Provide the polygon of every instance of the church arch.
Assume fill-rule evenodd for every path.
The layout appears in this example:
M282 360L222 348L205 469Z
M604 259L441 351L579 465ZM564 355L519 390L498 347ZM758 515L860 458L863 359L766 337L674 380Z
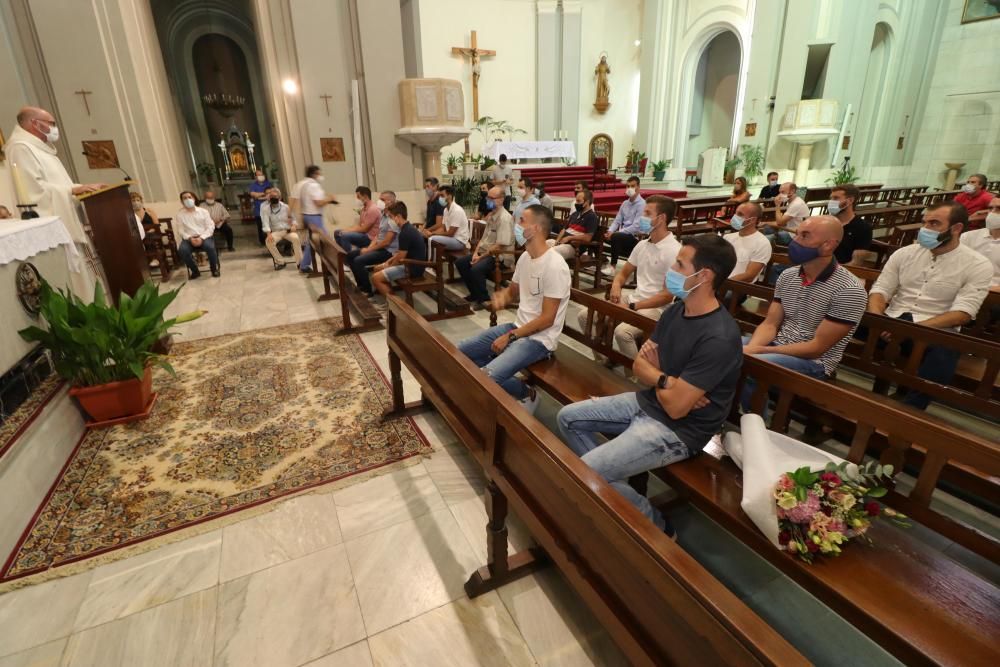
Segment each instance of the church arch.
M887 84L893 46L893 31L888 23L881 21L875 25L871 42L868 63L859 112L854 134L863 143L859 146L861 157L860 165L890 164L890 156L895 155L896 150L889 150L884 141L886 118L891 109L880 102L884 97Z
M595 158L606 158L606 164L609 168L614 165L613 158L613 140L608 134L600 133L593 136L589 142L588 155L588 164L593 165Z

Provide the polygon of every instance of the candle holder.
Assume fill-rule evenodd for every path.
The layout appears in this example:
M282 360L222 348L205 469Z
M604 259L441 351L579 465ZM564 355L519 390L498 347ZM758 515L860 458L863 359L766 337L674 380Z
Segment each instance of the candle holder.
M17 204L16 207L21 210L20 219L24 220L40 218L39 214L34 210L37 205L35 204Z

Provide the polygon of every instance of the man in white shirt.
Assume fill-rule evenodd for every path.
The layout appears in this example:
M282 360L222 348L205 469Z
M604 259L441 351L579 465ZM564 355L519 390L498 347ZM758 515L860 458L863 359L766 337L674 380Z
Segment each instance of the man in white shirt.
M433 244L437 243L452 251L460 251L469 249L470 227L468 218L463 207L456 203L454 188L450 185L442 185L439 189L439 202L444 208L440 229L434 228L421 230L422 234L429 239L429 247L433 253Z
M178 249L178 253L190 272L190 279L194 280L200 278L200 272L193 255L195 251L205 251L208 257L212 274L215 278L220 276L219 263L213 237L215 229L215 225L209 213L204 209L196 206L194 193L190 191L180 192L182 207L175 215L175 230L179 235L181 239Z
M234 235L232 228L228 223L229 213L225 206L220 202L215 199L214 191L209 190L204 193L204 200L200 206L208 212L214 223L217 231L221 231L226 239L228 252L234 251L234 247L233 243Z
M777 208L775 222L764 231L765 236L776 237L779 243L786 245L790 242L801 222L811 214L805 202L797 194L797 185L792 182L784 182L779 189L779 194L773 199Z
M507 288L493 292L492 308L499 312L515 299L519 302L515 322L498 325L460 343L458 349L480 367L509 394L520 401L532 413L538 405L537 393L516 376L518 372L534 363L550 356L556 348L564 323L571 290L571 276L568 267L562 257L550 250L545 242L551 229L552 213L539 204L528 207L521 217L526 250L517 261L513 278Z
M960 242L961 231L967 225L969 217L964 205L951 201L931 204L924 215L917 243L897 250L889 258L869 294L868 312L914 322L924 326L955 331L975 317L989 289L994 269L988 259ZM951 380L960 357L959 350L929 345L918 370L918 377L945 385ZM931 398L919 392L909 392L903 402L919 409L926 408Z
M758 226L762 212L761 205L751 202L747 202L738 206L729 223L734 232L724 235L724 239L733 245L736 252L737 262L729 279L749 283L756 282L762 271L772 257L772 245L765 235L758 230Z
M261 206L261 213L262 229L265 234L265 244L272 257L275 271L284 269L286 261L277 248L277 243L286 238L292 246L294 259L297 266L302 260L301 242L297 231L297 225L291 217L290 207L281 200L281 191L275 186L266 192L267 198Z
M995 196L989 203L985 220L985 228L977 230L966 232L961 235L961 243L979 253L988 259L993 267L993 275L990 290L996 292L1000 292L1000 197Z
M668 228L676 209L675 200L658 195L649 198L645 203L641 221L650 228L648 238L638 242L631 252L623 268L617 272L613 280L608 298L610 302L629 308L652 320L658 320L666 305L674 300L665 286L666 273L674 263L682 245ZM614 339L623 355L633 359L637 356L643 334L642 330L627 323L620 323L614 329ZM586 329L587 311L582 309L578 314L578 325L581 330ZM634 273L636 277L636 289L625 292L623 288L630 280Z
M339 204L335 197L327 196L322 187L323 176L319 167L315 165L311 165L306 168L306 178L300 190L299 203L302 213L302 220L307 234L314 230L326 231L322 210L327 204ZM307 243L299 268L301 273L308 274L312 265L312 246Z
M498 162L489 168L493 173L493 184L504 188L504 207L510 212L510 204L512 191L511 187L513 183L513 169L509 166L506 154L500 154Z

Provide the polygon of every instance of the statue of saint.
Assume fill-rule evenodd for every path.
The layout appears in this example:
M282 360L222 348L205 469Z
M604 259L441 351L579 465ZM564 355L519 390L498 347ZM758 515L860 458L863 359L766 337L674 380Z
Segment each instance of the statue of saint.
M607 55L602 55L600 61L595 69L595 74L597 78L595 109L599 112L604 113L610 105L609 99L610 91L608 80L608 76L610 73L610 68L607 62Z

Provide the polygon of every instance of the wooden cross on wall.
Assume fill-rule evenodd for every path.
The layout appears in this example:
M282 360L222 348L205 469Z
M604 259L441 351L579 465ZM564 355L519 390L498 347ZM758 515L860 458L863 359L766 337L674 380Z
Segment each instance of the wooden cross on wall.
M330 113L329 108L329 100L332 99L332 96L328 94L323 95L319 96L322 100L323 98L326 108L326 114L329 118Z
M73 93L81 96L88 116L92 115L91 114L88 103L87 96L93 94L92 91L82 89Z
M478 86L481 68L480 61L481 57L486 56L495 56L497 51L493 50L479 49L477 45L477 33L473 30L471 33L470 48L458 47L452 47L452 53L455 55L467 56L471 58L473 74L473 87L472 91L473 101L473 122L479 121L478 94Z

